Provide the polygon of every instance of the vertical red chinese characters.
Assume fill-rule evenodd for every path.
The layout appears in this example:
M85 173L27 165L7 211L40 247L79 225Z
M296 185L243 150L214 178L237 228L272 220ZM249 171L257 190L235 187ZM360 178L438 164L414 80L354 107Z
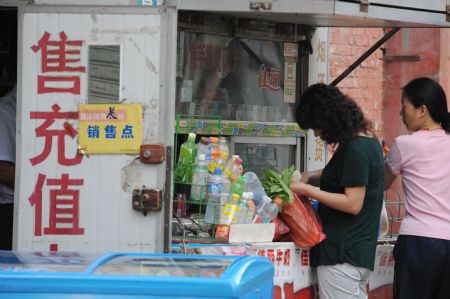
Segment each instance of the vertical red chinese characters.
M77 151L76 147L66 146L67 138L74 139L78 134L71 121L78 121L78 111L61 111L60 103L50 103L48 111L30 111L30 120L43 120L40 124L36 126L34 130L36 138L44 138L43 148L39 154L28 159L33 167L40 165L45 169L51 169L55 164L51 157L52 150L57 150L57 176L48 178L48 173L39 172L33 192L28 199L30 204L34 209L34 236L51 235L83 235L85 230L80 225L80 189L84 183L84 179L70 177L70 167L81 164L83 156ZM40 70L44 75L38 74L37 83L37 94L56 93L68 93L74 95L80 95L80 75L86 72L86 68L80 64L81 60L81 51L85 42L81 40L70 40L63 30L59 35L59 40L51 40L51 33L45 32L37 43L30 48L35 53L40 52L41 64ZM43 207L48 207L48 223L43 223ZM50 248L57 248L57 244L50 244ZM55 138L56 147L53 142Z
M83 46L83 41L79 40L67 41L67 36L63 30L60 34L60 40L54 41L50 41L50 34L46 31L36 45L32 46L31 48L35 53L39 51L41 52L41 69L42 73L49 73L54 72L58 75L38 75L38 93L54 93L67 92L80 95L80 76L75 76L61 75L61 73L84 73L86 69L84 66L72 66L80 62L81 47ZM64 87L58 86L58 82L65 83ZM50 83L56 83L53 87Z
M61 179L46 179L46 175L39 173L38 179L33 193L28 199L30 203L35 209L35 236L42 236L42 190L45 182L47 182L47 186L60 186L60 189L54 189L50 190L50 201L49 226L44 228L44 234L49 235L77 235L84 234L84 229L79 227L79 190L67 188L70 186L82 186L84 181L83 179L69 179L69 174L64 173L61 175Z

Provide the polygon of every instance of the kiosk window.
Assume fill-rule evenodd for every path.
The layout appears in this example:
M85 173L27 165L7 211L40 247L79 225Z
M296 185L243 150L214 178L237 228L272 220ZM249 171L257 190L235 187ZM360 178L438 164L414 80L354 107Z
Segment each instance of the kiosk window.
M120 45L107 46L99 45L91 46L89 48L89 58L88 63L89 67L88 84L88 104L97 104L118 103L120 95Z

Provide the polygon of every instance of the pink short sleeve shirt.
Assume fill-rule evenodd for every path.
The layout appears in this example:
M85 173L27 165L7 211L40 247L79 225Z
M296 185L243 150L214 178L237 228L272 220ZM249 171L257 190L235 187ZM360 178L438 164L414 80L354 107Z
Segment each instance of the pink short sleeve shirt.
M443 130L437 130L429 131L421 130L408 135L398 136L386 158L386 164L393 174L402 176L402 180L405 196L405 203L406 215L402 221L400 235L415 235L450 240L450 135Z

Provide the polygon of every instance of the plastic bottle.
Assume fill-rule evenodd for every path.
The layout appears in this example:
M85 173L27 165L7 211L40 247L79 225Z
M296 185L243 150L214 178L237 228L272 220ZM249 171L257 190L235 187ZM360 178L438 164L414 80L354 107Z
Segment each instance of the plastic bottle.
M178 159L177 165L174 172L174 178L176 182L187 183L191 183L192 175L192 166L197 153L197 147L195 143L196 133L189 133L188 140L183 143L180 148L180 153Z
M265 214L264 210L266 206L270 205L272 202L271 198L270 198L267 196L263 196L262 200L261 200L257 205L255 201L256 207L255 215L253 219L253 223L262 223L263 217L264 219Z
M253 195L253 200L256 206L260 206L262 202L264 196L268 196L267 195L259 179L255 173L253 172L247 172L242 176L244 177L245 185L245 191L249 192L253 192L254 196Z
M216 159L215 159L210 163L208 167L208 171L213 174L215 169L220 169L223 171L224 171L228 158L228 153L226 152L222 152L224 153L220 153L220 157Z
M223 180L222 192L220 196L220 213L221 215L224 206L228 200L230 191L231 185L230 181L227 175L223 172L222 173L222 182Z
M235 154L233 154L230 159L231 162L235 162L233 161L236 160L238 158L240 158L239 155Z
M198 161L194 164L192 177L191 194L191 200L204 201L206 200L208 184L208 178L209 174L207 168L207 163L205 154L198 154Z
M242 175L242 162L243 162L239 157L238 155L233 155L231 159L227 161L227 164L224 171L230 179L231 182L234 182L238 177Z
M200 154L204 154L205 156L205 160L207 160L208 151L209 145L209 138L207 137L201 137L197 145L197 155L195 161L196 163L198 160L198 158Z
M238 208L239 206L240 212L236 223L245 224L247 219L247 214L249 210L248 202L249 198L251 201L251 195L247 192L243 192L241 199L238 203Z
M224 137L220 137L219 140L219 147L220 153L225 153L225 151L228 155L226 156L229 156L229 150L226 138Z
M231 184L230 180L227 175L223 172L222 173L222 180L223 182L222 193L229 193L231 188Z
M224 172L231 181L232 174L232 171L234 164L235 157L234 159L235 154L234 156L233 154L232 158L227 160L226 165L224 169Z
M232 194L231 198L230 199L224 207L223 210L220 220L220 224L223 225L230 225L237 222L240 211L238 205L240 197L238 194Z
M247 215L246 215L244 223L253 223L253 219L255 215L256 209L255 202L254 204L253 197L253 193L251 192L247 192L247 202L248 208Z
M236 194L240 196L241 198L243 191L244 193L244 177L242 176L240 176L236 181L231 184L230 190L230 194Z
M211 154L210 161L214 160L220 157L219 140L219 138L215 137L210 137L209 139L210 141L209 146L209 150Z
M210 178L209 183L207 205L205 215L205 222L213 224L218 223L220 215L220 196L222 192L223 184L222 178L221 176L222 172L220 169L216 169L214 173Z
M234 164L231 173L232 171L232 177L233 179L237 178L243 174L243 168L242 163L243 165L243 160L239 158L237 158L234 160Z
M268 223L272 221L278 215L279 209L278 205L275 203L271 203L264 205L264 207L259 211L258 215L260 218L260 223Z

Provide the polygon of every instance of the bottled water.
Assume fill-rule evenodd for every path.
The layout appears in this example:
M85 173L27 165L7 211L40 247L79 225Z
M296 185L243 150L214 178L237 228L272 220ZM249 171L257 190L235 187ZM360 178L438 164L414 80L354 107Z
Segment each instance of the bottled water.
M247 202L248 208L247 215L246 215L244 223L253 223L253 219L255 215L256 209L256 207L253 200L253 194L252 192L244 192L244 194L246 193L247 195Z
M208 156L206 161L212 161L220 157L219 138L215 137L210 137L209 140L210 140L209 147L208 151L211 153L210 160L208 160Z
M222 193L228 193L230 192L231 184L231 183L227 175L223 172L222 173L222 178L223 184L222 189Z
M220 212L220 196L222 192L223 184L222 178L221 173L222 175L222 169L216 169L213 175L210 177L207 204L205 215L205 222L208 223L214 224L219 222Z
M198 154L198 160L196 164L194 164L192 179L191 192L191 200L204 201L206 200L208 183L208 178L209 174L207 168L207 162L205 159L205 154Z
M244 177L245 185L245 191L249 192L253 192L253 200L256 206L262 205L261 204L264 196L268 196L267 195L259 179L255 173L253 172L246 172L243 177Z
M195 160L196 163L200 154L204 154L205 156L205 160L208 161L207 157L208 155L209 142L209 138L207 137L201 137L197 145L197 156ZM209 155L210 156L211 156L210 152ZM211 159L208 160L211 161Z
M223 153L227 153L227 158L229 155L229 150L227 142L225 137L220 137L219 140L219 149L221 154Z
M220 224L223 225L229 225L238 221L238 217L240 212L238 204L239 202L240 196L237 194L232 194L231 198L230 199L224 207L223 210L220 220Z
M250 194L246 193L248 192L243 192L241 199L238 204L240 211L239 217L238 218L237 223L245 224L247 220L247 216L249 209L248 202L249 198L251 200Z
M243 162L239 157L238 155L233 155L232 159L228 161L226 167L225 166L225 171L231 182L234 182L238 177L242 175L242 162Z
M257 216L256 215L254 223L268 223L275 219L279 212L279 207L277 203L272 202L270 198L266 196L263 198L264 204L260 207L258 208L256 212Z
M208 170L210 173L214 173L214 170L218 168L220 168L222 171L223 172L225 168L228 158L228 153L226 152L222 152L224 153L220 153L220 157L216 159L215 159L210 163L208 167Z

